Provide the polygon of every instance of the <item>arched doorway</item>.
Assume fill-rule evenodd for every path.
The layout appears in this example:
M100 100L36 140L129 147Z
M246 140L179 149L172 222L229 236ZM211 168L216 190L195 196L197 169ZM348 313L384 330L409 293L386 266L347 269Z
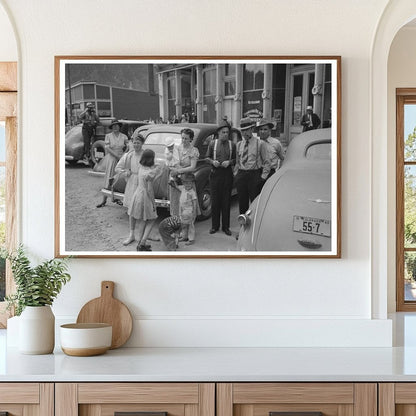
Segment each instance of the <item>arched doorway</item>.
M396 236L395 217L396 213L395 198L396 185L395 164L395 99L394 88L388 83L388 75L389 53L393 40L401 28L416 17L416 4L410 0L399 0L388 4L380 20L374 39L371 61L371 121L372 155L371 161L372 177L371 197L372 205L372 234L371 238L372 272L372 318L386 319L388 312L395 312L395 264Z
M0 241L0 245L10 250L16 247L17 241L17 118L17 71L18 49L13 27L6 10L0 1L0 37L2 41L0 47ZM5 327L7 316L5 312L4 295L12 292L14 287L10 270L6 267L4 259L0 259L0 327Z

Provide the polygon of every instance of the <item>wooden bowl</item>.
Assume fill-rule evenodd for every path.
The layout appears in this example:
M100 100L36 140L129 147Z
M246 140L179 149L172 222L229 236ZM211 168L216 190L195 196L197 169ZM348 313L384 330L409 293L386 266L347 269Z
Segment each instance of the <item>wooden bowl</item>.
M64 353L71 356L91 356L103 354L111 347L112 335L112 326L105 323L72 323L70 324L65 324L60 326L60 335L61 347Z

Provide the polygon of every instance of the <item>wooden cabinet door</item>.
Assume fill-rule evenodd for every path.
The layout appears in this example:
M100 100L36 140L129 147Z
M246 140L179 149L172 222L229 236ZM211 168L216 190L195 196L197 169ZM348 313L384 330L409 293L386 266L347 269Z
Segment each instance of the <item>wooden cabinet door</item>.
M0 383L0 415L17 416L54 416L54 387L53 383Z
M377 416L377 383L233 383L219 383L217 387L217 416L319 416Z
M215 416L215 383L128 383L56 383L55 388L55 416L113 416L118 413L134 416L188 416Z
M416 416L416 383L379 383L379 416Z

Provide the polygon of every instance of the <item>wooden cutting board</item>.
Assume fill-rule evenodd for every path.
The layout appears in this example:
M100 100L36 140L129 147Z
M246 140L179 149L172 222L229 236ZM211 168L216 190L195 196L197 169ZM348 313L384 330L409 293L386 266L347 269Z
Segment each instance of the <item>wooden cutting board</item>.
M111 281L103 281L101 284L101 296L90 301L85 304L80 311L77 318L77 323L107 323L112 325L112 340L111 349L117 348L123 345L130 337L132 330L132 317L127 307L120 301L113 297L113 293L115 284Z

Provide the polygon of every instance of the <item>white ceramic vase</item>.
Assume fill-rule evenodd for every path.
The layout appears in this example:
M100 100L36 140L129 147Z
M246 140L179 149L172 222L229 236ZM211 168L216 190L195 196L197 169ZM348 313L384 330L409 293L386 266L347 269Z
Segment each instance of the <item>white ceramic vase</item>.
M53 352L55 339L55 318L50 306L26 306L21 315L19 321L19 352L26 354L48 354Z

